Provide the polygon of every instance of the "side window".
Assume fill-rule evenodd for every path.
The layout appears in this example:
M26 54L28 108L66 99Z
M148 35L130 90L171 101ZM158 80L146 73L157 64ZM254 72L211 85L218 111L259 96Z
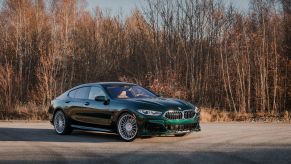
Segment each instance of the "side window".
M75 98L80 99L87 99L88 98L89 90L90 92L90 87L84 87L76 89Z
M91 87L91 89L89 95L89 99L94 100L96 96L105 96L105 94L103 90L99 87Z
M69 92L69 97L74 98L75 98L76 90L73 90Z

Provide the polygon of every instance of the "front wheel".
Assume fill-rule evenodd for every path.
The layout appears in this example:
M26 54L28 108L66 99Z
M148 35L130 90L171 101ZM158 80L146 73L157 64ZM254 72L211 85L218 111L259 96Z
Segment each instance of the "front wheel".
M69 124L67 118L64 113L64 112L60 110L56 112L54 116L54 128L57 134L63 135L66 134L70 134L72 131L72 129Z
M117 130L119 135L122 140L127 141L129 142L134 140L136 138L138 130L138 125L137 127L136 119L134 115L127 113L125 113L120 116L118 121L117 124Z

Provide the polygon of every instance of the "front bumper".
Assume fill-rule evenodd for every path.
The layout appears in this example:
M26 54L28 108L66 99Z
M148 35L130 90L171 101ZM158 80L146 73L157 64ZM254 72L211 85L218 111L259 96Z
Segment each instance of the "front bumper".
M137 120L139 128L139 135L142 136L166 135L172 135L184 133L188 133L201 130L199 122L200 118L200 114L198 112L193 118L189 119L170 120L163 117L159 117L157 118L153 117L137 116Z

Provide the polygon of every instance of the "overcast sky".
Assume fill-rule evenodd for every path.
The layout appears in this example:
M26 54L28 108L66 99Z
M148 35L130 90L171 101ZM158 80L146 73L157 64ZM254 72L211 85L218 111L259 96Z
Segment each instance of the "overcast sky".
M105 9L109 11L113 14L118 14L121 10L125 17L126 16L130 15L131 11L136 7L139 8L143 8L144 5L145 7L145 0L87 0L87 6L88 10L94 11L94 10L98 5L101 9ZM247 10L248 8L248 4L249 0L221 0L227 4L233 3L235 7L243 11ZM1 3L5 0L0 0L0 6L1 4Z
M89 10L93 11L98 5L100 8L109 10L112 14L115 14L121 11L123 12L126 17L126 15L130 15L131 11L136 7L139 8L143 8L143 5L144 7L146 1L144 0L87 0L88 4L87 5ZM239 9L243 11L244 11L248 9L248 4L249 0L221 0L227 4L233 3L234 6Z

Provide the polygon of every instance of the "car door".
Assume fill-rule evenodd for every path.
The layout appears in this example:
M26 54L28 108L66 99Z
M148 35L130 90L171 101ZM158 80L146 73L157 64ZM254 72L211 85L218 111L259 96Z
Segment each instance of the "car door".
M86 123L86 109L87 105L86 105L88 98L89 93L91 88L90 86L84 86L86 87L81 87L70 91L68 95L70 99L66 100L67 111L72 121L72 124L82 125L82 124Z
M95 97L100 96L107 96L101 87L97 86L92 86L90 90L88 98L86 102L85 116L86 123L97 126L98 127L102 126L102 127L111 125L111 120L112 112L110 109L110 105L104 102L100 101L95 101Z

